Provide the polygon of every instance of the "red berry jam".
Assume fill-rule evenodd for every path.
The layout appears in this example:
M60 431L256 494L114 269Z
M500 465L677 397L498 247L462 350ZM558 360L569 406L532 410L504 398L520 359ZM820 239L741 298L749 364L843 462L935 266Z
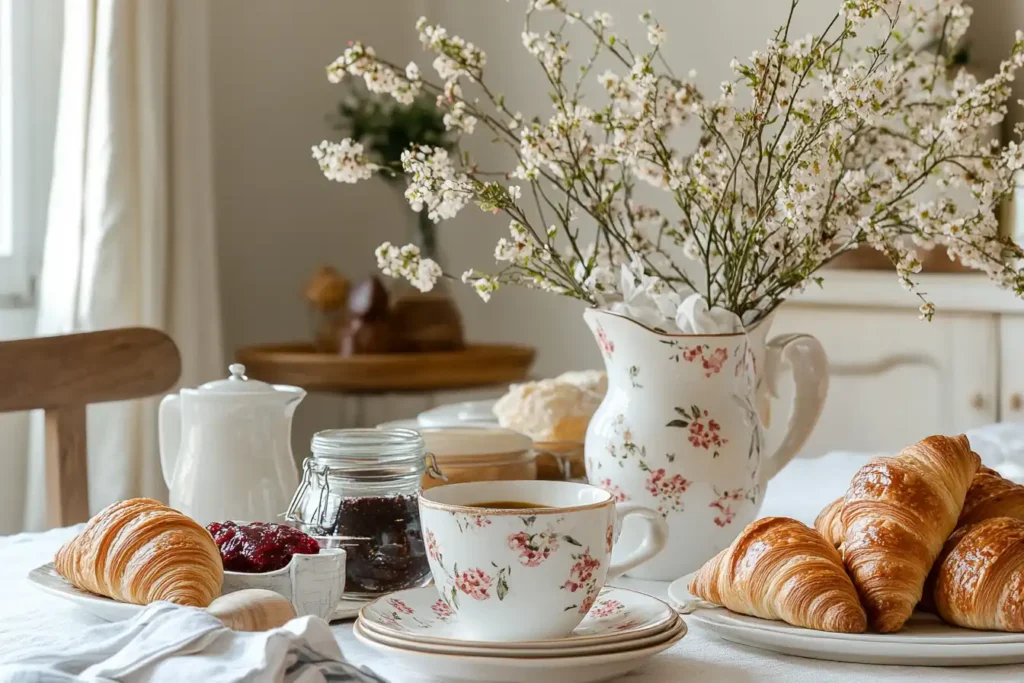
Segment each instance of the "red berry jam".
M294 554L319 554L319 543L313 538L295 528L271 523L255 522L241 526L231 521L210 523L207 527L220 550L225 570L246 573L261 573L274 571L286 567Z

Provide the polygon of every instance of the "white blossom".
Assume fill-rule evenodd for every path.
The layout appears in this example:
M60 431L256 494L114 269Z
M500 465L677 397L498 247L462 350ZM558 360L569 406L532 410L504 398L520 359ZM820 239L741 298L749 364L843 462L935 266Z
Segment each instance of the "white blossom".
M405 195L414 211L421 212L426 206L430 220L436 222L453 217L466 205L473 194L471 180L463 173L457 172L445 149L423 145L404 151L401 158L403 169L409 178L409 182Z
M312 156L318 162L323 173L328 179L349 184L372 177L378 166L369 162L364 153L363 144L355 142L348 137L338 142L322 141L319 145L312 148Z
M400 248L396 247L389 242L385 242L375 250L378 266L384 274L395 277L403 277L421 291L426 292L431 290L442 275L442 270L436 262L428 258L422 258L420 250L418 246L411 244L406 245Z

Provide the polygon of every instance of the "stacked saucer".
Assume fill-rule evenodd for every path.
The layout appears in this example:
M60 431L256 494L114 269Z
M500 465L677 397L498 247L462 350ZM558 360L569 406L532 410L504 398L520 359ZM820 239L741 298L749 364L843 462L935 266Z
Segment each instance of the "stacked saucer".
M528 680L532 683L585 683L615 678L641 666L650 658L671 646L686 634L686 626L673 609L656 598L626 589L606 587L579 626L568 637L548 640L511 642L476 641L458 637L455 626L456 616L448 605L439 599L435 588L431 586L392 593L363 607L353 628L356 638L410 669L428 672L444 680L503 681Z

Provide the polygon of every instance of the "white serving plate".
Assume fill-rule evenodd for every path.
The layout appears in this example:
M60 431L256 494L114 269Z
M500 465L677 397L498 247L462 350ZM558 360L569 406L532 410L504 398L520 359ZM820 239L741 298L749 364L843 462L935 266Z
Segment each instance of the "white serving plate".
M84 610L106 621L119 621L131 618L143 609L143 606L119 602L107 597L94 594L77 588L69 583L57 573L52 562L29 571L28 580L38 589L77 605Z
M454 632L455 615L442 616L434 612L441 602L434 586L404 590L384 596L365 606L360 612L359 622L364 630L406 643L413 642L418 646L428 644L435 647L469 647L477 649L509 650L532 649L569 649L598 644L607 644L660 634L674 624L678 617L675 611L663 601L640 592L614 587L604 587L592 609L568 637L556 639L510 642L472 641L459 638Z
M593 655L628 651L654 646L673 639L681 633L685 636L687 628L683 620L677 617L666 629L650 635L599 643L568 646L561 648L539 647L528 648L516 647L496 647L494 643L487 643L483 646L465 645L437 645L416 640L396 638L378 633L366 627L366 622L360 621L353 627L358 627L366 638L382 644L420 652L457 655L494 657L543 658Z
M714 632L725 640L790 655L833 661L874 664L926 666L973 666L1024 663L1024 633L1009 633L971 630L948 625L932 614L915 613L901 632L889 634L868 633L846 634L816 631L740 614L712 605L692 596L687 589L693 573L671 583L668 590L670 601L693 622Z
M111 622L130 619L144 609L143 605L120 602L108 597L95 594L75 587L58 574L53 563L48 563L30 571L27 578L32 585L44 592L65 600L102 619ZM354 618L366 603L362 601L352 601L341 599L330 619ZM284 595L284 589L271 583L264 585L257 582L235 585L236 591L245 588L270 588ZM262 577L272 577L287 571L288 567L266 575L254 574L249 576L257 578ZM332 588L329 592L336 593L341 592Z
M436 678L447 681L472 681L476 683L503 683L529 681L529 683L590 683L615 679L645 664L650 658L674 645L686 632L685 628L669 639L656 645L620 652L593 655L531 658L452 655L423 652L386 645L368 637L357 622L353 629L354 636L363 644L375 649L406 668L417 671L428 671Z

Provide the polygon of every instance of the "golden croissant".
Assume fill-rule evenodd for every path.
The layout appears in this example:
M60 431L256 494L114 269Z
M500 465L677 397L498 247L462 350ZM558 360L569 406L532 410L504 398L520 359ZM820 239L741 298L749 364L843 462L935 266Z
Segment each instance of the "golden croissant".
M843 530L842 532L841 514L845 498L840 497L824 508L815 519L814 526L827 542L838 548L842 543Z
M900 630L922 597L925 581L946 540L957 524L967 491L980 465L980 457L971 451L968 439L963 435L956 437L933 436L903 450L898 456L875 459L860 469L851 482L840 513L844 562L865 607L871 628L883 633Z
M690 582L688 589L692 595L737 612L767 619L781 620L793 625L819 630L846 633L860 633L866 630L866 616L853 585L843 567L839 553L814 530L793 519L777 517L759 519L747 526L731 546L707 562Z
M995 517L1007 517L1024 521L1024 487L1004 478L998 472L982 466L975 476L967 492L963 508L958 521L958 526L964 526Z
M957 529L947 542L937 563L935 573L934 604L940 616L951 624L976 629L1024 632L1024 521L1005 517L996 517Z
M123 602L145 604L162 600L184 605L206 607L220 594L223 576L221 555L209 532L189 517L154 500L137 498L115 503L105 508L90 520L83 531L59 550L55 558L55 571L76 587Z

